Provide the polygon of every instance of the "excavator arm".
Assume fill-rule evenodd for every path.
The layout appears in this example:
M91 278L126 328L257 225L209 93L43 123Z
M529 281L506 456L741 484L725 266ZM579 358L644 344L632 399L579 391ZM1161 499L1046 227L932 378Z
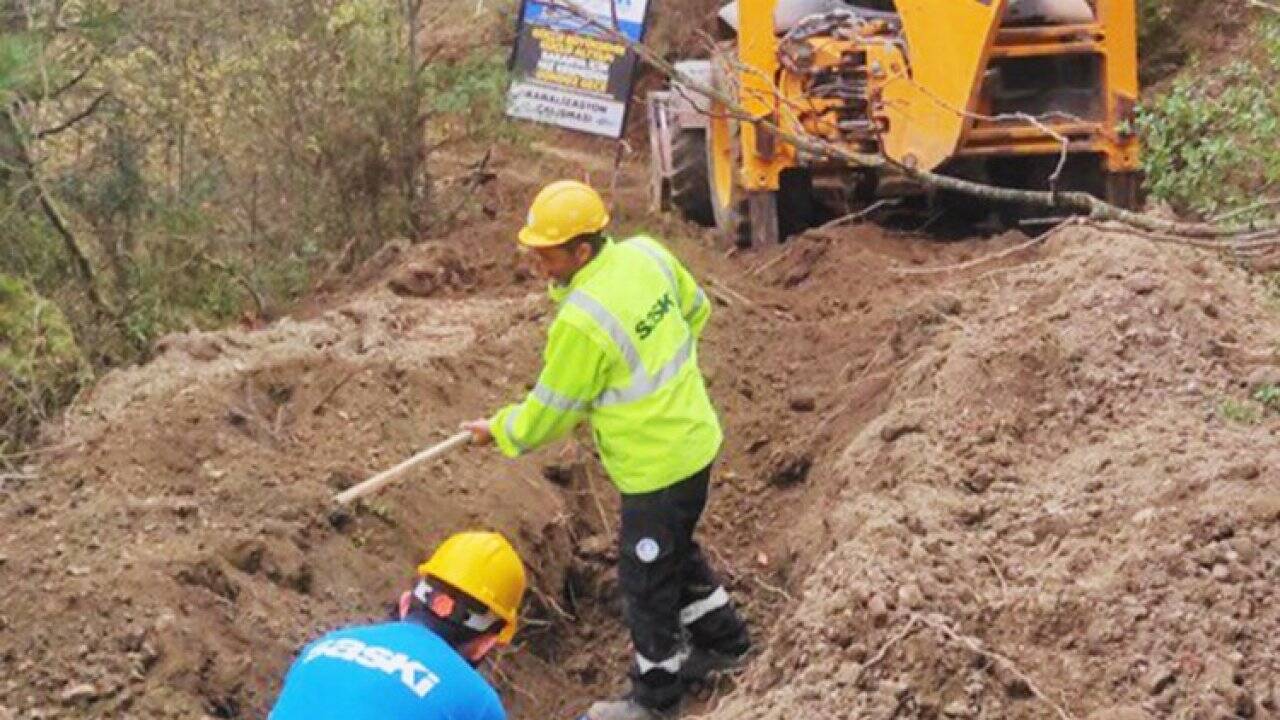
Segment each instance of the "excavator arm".
M889 57L889 67L872 68L873 73L883 73L883 135L885 152L891 159L922 170L932 170L954 155L972 115L1007 0L900 0L896 3L907 46L906 64Z

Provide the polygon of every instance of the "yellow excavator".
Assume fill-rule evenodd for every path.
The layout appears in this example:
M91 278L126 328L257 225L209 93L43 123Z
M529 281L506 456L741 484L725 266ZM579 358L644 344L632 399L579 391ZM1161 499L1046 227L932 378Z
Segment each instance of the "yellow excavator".
M1018 189L1083 190L1121 206L1134 207L1139 189L1139 145L1132 125L1138 98L1136 0L737 0L720 10L721 40L712 58L677 62L681 73L735 98L751 117L766 119L792 136L806 136L857 153L880 154L903 166ZM653 196L660 207L677 209L687 218L718 229L740 246L775 242L810 225L821 198L837 196L845 208L856 209L892 197L939 203L947 201L889 164L876 168L859 167L793 145L759 124L743 120L690 88L675 84L648 97ZM964 211L981 204L952 198L952 207Z

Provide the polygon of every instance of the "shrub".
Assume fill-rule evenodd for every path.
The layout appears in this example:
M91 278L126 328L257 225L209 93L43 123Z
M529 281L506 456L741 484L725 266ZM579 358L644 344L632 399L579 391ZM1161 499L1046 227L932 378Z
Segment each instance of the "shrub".
M1208 216L1238 210L1237 220L1257 219L1275 211L1257 201L1273 196L1280 184L1280 94L1275 93L1275 84L1280 75L1280 21L1270 19L1257 25L1258 57L1238 60L1218 69L1201 68L1182 74L1165 94L1140 110L1138 124L1144 140L1143 159L1149 193L1181 210Z
M0 452L10 449L29 436L39 422L57 407L66 402L89 376L88 367L66 319L56 305L35 293L27 284L11 276L0 274Z

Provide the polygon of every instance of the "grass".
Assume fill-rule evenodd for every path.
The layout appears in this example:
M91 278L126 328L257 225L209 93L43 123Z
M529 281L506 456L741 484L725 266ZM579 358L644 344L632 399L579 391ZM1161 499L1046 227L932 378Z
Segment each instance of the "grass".
M1243 401L1233 398L1224 398L1219 402L1218 410L1219 416L1226 420L1241 424L1257 424L1261 419L1261 411L1257 405L1248 401Z
M1269 384L1258 388L1253 395L1253 400L1261 404L1263 407L1276 412L1280 412L1280 386Z
M1280 271L1275 271L1264 274L1262 277L1264 296L1264 302L1269 309L1273 311L1280 312Z

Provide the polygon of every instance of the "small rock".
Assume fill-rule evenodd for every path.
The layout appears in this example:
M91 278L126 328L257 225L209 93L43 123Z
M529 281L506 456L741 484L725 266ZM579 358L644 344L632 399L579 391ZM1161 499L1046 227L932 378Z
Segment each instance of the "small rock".
M924 604L924 597L918 585L914 583L907 583L900 587L898 591L898 598L900 604L912 609L920 609Z
M1156 509L1148 507L1141 510L1134 514L1131 519L1131 523L1138 526L1145 525L1151 522L1156 517Z
M988 468L979 468L963 480L964 486L969 490L974 493L980 494L986 491L994 481L994 475Z
M443 285L437 269L416 263L405 267L389 280L387 284L391 291L400 296L427 298L434 295Z
M74 577L81 577L89 575L91 571L90 567L82 566L71 566L67 568L68 574Z
M1253 564L1259 556L1258 546L1249 538L1245 537L1233 541L1232 545L1238 556L1241 563L1247 566Z
M1176 673L1172 668L1165 666L1155 666L1148 674L1143 684L1151 696L1159 695L1176 681Z
M883 441L887 443L891 443L908 434L921 432L923 427L920 422L912 420L896 420L887 424L881 429L880 436Z
M1241 688L1237 691L1234 703L1234 709L1237 717L1248 718L1254 718L1257 713L1257 704L1252 695L1246 688Z
M812 466L812 458L806 454L780 450L773 453L770 457L766 479L769 484L778 487L788 487L805 481Z
M1025 529L1015 534L1010 538L1013 542L1030 547L1031 546L1035 546L1038 542L1036 534L1032 529Z
M788 404L791 410L798 412L809 412L814 410L816 406L816 398L812 393L802 392L794 395L789 399Z
M242 539L231 544L224 550L223 555L233 567L247 574L255 574L262 566L263 560L267 553L267 546L263 541L256 539Z
M988 509L984 506L980 504L974 504L970 505L966 504L953 510L954 517L966 526L970 526L975 525L984 520L988 513Z
M959 315L963 309L963 303L959 297L951 294L945 294L931 299L932 308L940 313L947 315Z
M1269 386L1280 387L1280 366L1261 366L1252 371L1248 377L1247 382L1249 389L1255 391L1261 388Z
M98 690L95 685L88 683L83 683L67 687L58 694L59 701L65 705L73 705L84 701L88 701L94 699L98 696Z
M889 612L886 601L880 594L876 593L869 598L867 604L867 610L875 626L880 627L885 625L889 617Z
M1235 480L1246 481L1256 479L1261 473L1260 468L1256 462L1249 460L1244 460L1233 465L1224 472L1222 478L1226 480Z
M573 477L573 467L569 464L549 464L542 467L542 474L545 479L554 484L564 487L571 485Z
M1209 687L1224 695L1230 692L1235 685L1234 681L1235 671L1229 662L1219 657L1212 657L1205 661L1201 678Z
M339 507L330 512L327 519L331 527L340 532L349 527L354 519L352 512L347 507Z
M1148 295L1158 288L1159 284L1155 276L1150 273L1144 272L1140 272L1128 277L1125 282L1125 286L1132 292L1137 295Z
M968 705L965 701L957 699L950 702L943 708L943 714L947 717L964 718L970 716L970 710Z
M1057 407L1052 403L1045 403L1036 407L1033 412L1038 418L1043 419L1054 416L1057 412Z

